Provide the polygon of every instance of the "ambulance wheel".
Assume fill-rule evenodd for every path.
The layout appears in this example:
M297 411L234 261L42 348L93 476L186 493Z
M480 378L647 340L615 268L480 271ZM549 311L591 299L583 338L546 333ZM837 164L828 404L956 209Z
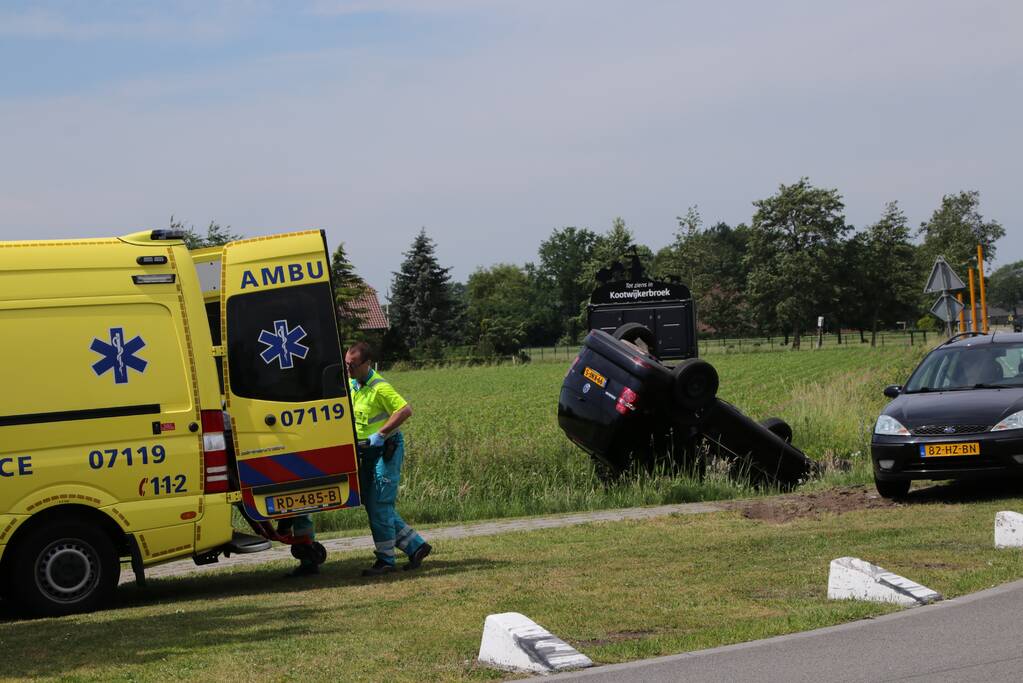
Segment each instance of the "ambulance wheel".
M637 346L648 354L653 356L655 353L656 339L652 331L645 326L639 323L625 323L617 328L612 335L615 339L629 342Z
M314 550L311 544L307 543L291 544L291 553L294 558L303 561L315 558L314 557Z
M313 553L313 559L317 565L322 564L325 562L327 556L327 552L324 546L320 543L314 541L311 545Z
M771 417L762 421L761 425L787 443L791 443L793 434L791 426L781 418L775 417Z
M708 406L714 399L719 386L719 378L716 369L706 361L694 358L682 361L671 371L674 379L673 390L673 396L677 405L687 410L699 410Z
M11 594L22 610L34 616L59 616L79 612L93 611L106 605L112 600L120 576L120 562L115 546L107 534L94 526L78 521L56 519L43 524L19 542L12 568L12 578L15 589Z

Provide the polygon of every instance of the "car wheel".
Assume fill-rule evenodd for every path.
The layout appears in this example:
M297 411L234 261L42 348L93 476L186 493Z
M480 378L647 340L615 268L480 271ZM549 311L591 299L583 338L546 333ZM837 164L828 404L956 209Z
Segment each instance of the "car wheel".
M94 526L76 521L52 520L31 531L18 545L11 572L15 589L11 595L23 610L34 616L55 616L96 610L110 602L115 592L120 574L120 563L114 544L107 534Z
M909 492L911 481L887 481L875 480L875 485L878 492L883 498L890 499L896 499L905 497Z
M687 359L678 364L672 371L673 383L673 394L676 405L688 410L699 410L709 405L714 399L719 386L719 378L716 369L706 361L699 359Z
M656 356L656 339L652 331L645 326L639 323L625 323L617 328L612 335L616 339L628 342L637 346L646 353L652 356Z
M791 443L793 434L792 430L790 425L782 419L777 417L771 417L762 421L760 424L787 443Z

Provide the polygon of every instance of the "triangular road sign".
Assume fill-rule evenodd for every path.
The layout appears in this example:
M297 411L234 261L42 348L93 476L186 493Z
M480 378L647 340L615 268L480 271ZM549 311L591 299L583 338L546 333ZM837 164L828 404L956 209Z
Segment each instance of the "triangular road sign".
M965 285L961 279L954 273L942 256L937 257L926 285L924 292L938 292L964 289Z
M930 309L932 313L946 322L950 322L956 319L961 311L966 307L954 297L945 293Z

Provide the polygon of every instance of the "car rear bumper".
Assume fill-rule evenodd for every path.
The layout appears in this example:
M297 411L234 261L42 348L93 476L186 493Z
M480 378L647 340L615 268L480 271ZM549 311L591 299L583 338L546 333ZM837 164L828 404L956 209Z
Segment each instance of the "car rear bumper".
M902 437L875 435L871 444L871 453L875 479L882 481L902 481L918 479L966 479L999 476L1023 476L1023 434L984 434L960 435L953 438ZM921 445L974 442L980 445L980 454L971 456L939 457L921 457Z

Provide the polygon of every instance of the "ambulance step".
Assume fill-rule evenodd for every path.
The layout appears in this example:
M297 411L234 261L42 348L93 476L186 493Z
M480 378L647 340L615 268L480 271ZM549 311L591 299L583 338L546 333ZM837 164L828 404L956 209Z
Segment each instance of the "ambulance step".
M193 556L193 560L195 564L200 566L202 565L211 564L219 562L220 550L212 550L199 554Z
M263 537L243 533L235 531L233 535L232 541L224 545L221 549L227 553L247 554L259 552L267 550L271 548L271 542Z

